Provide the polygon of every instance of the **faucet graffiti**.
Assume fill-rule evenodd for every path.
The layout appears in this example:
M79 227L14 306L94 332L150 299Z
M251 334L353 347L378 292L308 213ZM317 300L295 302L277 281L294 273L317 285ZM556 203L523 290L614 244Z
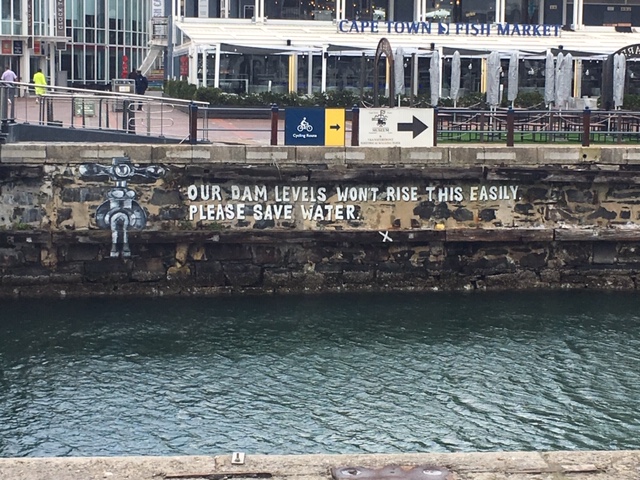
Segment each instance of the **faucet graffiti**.
M84 164L79 167L80 176L84 178L94 178L107 177L117 184L107 192L107 200L98 206L96 210L96 223L100 229L110 229L112 233L111 257L131 257L131 252L128 239L128 230L141 230L146 226L147 218L146 212L135 199L137 193L128 187L128 181L133 181L134 178L141 178L145 180L156 180L165 174L165 169L157 165L140 166L132 164L129 157L114 157L111 165L107 166L94 163ZM117 249L120 244L121 250Z

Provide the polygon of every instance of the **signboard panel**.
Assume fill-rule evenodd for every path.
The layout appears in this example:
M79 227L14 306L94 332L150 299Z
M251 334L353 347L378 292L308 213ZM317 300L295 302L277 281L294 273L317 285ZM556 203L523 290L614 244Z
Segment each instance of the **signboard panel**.
M392 146L415 147L433 147L434 119L433 109L400 108L372 108L360 110L359 137L359 146L372 146L387 147Z
M23 41L21 40L14 40L13 43L13 55L22 55L23 53Z
M286 108L285 113L285 145L312 145L316 146L325 144L325 112L324 108Z
M345 146L346 124L345 118L346 120L345 110L340 108L329 108L325 110L325 145L330 146Z
M164 0L152 0L152 17L164 17Z
M56 14L56 36L60 36L62 37L66 36L66 19L65 0L56 0L55 5L56 11L55 16Z

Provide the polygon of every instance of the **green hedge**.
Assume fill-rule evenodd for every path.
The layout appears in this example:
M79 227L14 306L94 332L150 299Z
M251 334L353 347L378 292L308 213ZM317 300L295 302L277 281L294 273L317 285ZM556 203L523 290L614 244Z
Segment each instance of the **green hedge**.
M340 107L349 108L355 105L373 106L374 102L372 92L366 91L361 102L360 96L349 90L333 90L326 92L309 95L302 95L295 93L280 94L272 92L241 94L227 93L218 88L208 87L197 87L185 81L168 80L164 82L164 93L169 97L208 102L212 106L230 106L267 107L275 104L282 107L293 106L306 106ZM517 108L545 109L543 93L535 92L520 92L513 105ZM458 99L456 107L465 108L488 109L485 93L472 93ZM625 94L623 109L627 110L640 111L640 95ZM430 107L430 95L419 95L414 98L414 107ZM449 98L440 98L439 106L453 107L453 101ZM401 99L401 106L409 106L410 98L403 95ZM379 105L388 105L388 99L383 96L379 96ZM504 96L501 107L511 106Z

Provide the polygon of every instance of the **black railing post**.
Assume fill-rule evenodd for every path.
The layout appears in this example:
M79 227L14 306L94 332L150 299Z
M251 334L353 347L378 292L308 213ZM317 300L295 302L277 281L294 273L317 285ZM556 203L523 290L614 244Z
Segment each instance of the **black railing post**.
M123 100L122 103L122 128L123 132L128 130L128 125L129 105L129 101L127 100Z
M189 104L189 140L190 144L197 144L197 130L198 108L193 102Z
M43 99L46 103L46 123L51 126L54 122L54 120L53 99L49 97L47 97Z
M9 99L8 90L9 88L3 85L4 86L0 86L0 120L3 122L7 122L9 119Z
M279 111L278 107L275 103L271 105L271 130L270 145L275 146L278 144L278 133Z
M582 144L583 147L590 147L590 121L591 113L589 107L585 106L583 113L583 118Z
M438 143L437 139L438 127L438 107L435 107L434 110L433 134L433 147L437 146Z
M351 146L359 146L359 109L358 105L353 105L352 110L352 116L351 139Z
M507 147L514 147L514 126L515 122L514 120L515 114L513 108L509 106L507 113Z

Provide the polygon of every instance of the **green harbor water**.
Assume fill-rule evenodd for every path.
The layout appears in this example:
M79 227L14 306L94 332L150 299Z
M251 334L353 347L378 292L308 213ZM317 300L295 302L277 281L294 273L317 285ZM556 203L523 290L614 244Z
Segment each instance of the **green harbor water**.
M0 302L0 457L224 454L233 451L268 454L449 452L475 451L640 449L640 296L634 293L580 292L516 293L351 294L300 296L243 296L218 298L17 300Z

